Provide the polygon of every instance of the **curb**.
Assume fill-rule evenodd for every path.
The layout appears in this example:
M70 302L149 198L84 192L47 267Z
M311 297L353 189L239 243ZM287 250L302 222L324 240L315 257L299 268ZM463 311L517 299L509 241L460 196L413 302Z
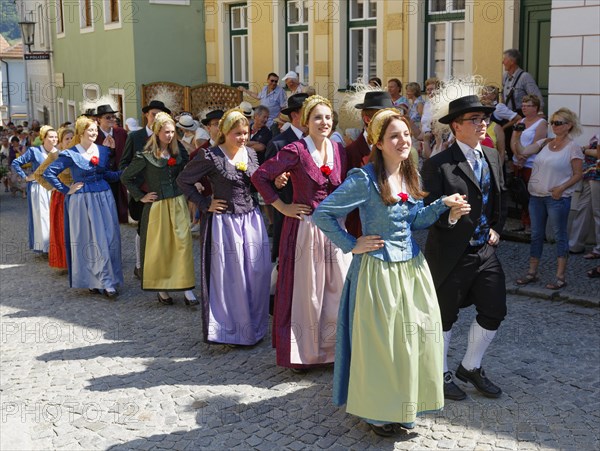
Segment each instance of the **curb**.
M572 304L595 308L600 308L600 299L597 297L592 297L572 294L565 292L552 291L544 288L528 287L522 287L515 286L511 287L507 287L507 293L544 299L556 302L564 302Z

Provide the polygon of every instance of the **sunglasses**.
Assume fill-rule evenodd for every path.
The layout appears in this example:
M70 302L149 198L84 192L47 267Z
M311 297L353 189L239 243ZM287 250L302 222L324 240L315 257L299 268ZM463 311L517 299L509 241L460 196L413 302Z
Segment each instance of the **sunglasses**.
M116 119L116 116L114 115L106 115L102 116L104 119L108 120L112 120Z
M278 83L279 80L277 79L270 79L269 82L272 83Z
M549 123L553 126L559 126L564 125L569 123L565 121L552 121Z

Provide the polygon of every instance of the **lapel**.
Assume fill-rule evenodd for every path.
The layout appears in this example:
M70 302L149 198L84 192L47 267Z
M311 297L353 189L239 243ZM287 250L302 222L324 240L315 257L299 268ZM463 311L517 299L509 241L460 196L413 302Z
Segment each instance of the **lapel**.
M483 153L489 167L490 176L494 181L494 186L496 191L500 192L500 183L498 175L501 170L498 166L498 160L495 154L498 152L494 149L492 149L482 146Z
M453 158L457 164L458 167L464 174L475 186L481 192L481 188L470 165L458 144L454 143L451 149Z

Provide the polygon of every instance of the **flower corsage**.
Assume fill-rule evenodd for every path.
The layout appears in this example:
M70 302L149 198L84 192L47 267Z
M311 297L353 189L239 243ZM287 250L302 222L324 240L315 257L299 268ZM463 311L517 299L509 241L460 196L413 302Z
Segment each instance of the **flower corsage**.
M95 155L91 157L90 162L93 166L97 166L99 164L99 160L98 156L95 156Z
M410 196L406 193L403 192L399 193L398 194L400 201L404 202L408 201L409 197Z
M320 167L321 174L322 173L325 177L329 177L332 172L331 168L327 165L325 164Z
M242 172L246 172L248 168L246 163L242 161L238 162L235 165L236 170L238 170Z
M170 166L175 166L176 164L176 159L174 157L170 157L167 161L167 165Z

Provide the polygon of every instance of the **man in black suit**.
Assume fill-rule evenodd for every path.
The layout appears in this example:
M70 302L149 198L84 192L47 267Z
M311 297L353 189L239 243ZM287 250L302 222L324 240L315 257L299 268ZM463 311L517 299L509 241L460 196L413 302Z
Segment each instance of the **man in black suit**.
M137 154L143 152L144 146L153 133L151 128L154 121L154 117L161 111L171 115L171 112L162 101L152 100L149 104L143 107L142 111L147 121L147 125L139 130L128 133L121 159L119 163L119 170L125 170ZM144 204L136 201L131 197L128 204L129 214L134 221L140 221ZM141 279L140 268L141 266L139 224L135 242L136 258L136 264L134 270L134 277Z
M481 146L493 107L484 107L475 95L458 98L449 103L449 113L438 120L449 125L456 139L455 143L446 150L432 157L424 163L422 173L424 188L429 194L425 203L429 203L442 196L458 192L466 196L471 208L470 214L463 216L457 223L450 223L448 213L444 214L430 229L426 244L425 253L435 284L441 313L444 342L444 392L447 399L462 400L467 394L453 382L452 372L448 371L447 354L453 325L458 317L459 309L472 305L476 306L477 316L470 328L467 350L463 359L456 372L456 377L464 382L471 382L478 391L488 397L497 398L503 391L489 380L481 367L481 360L506 314L505 275L495 252L506 216L506 192L503 181L502 165L497 150Z
M301 125L301 109L304 101L308 98L308 94L302 93L291 95L288 101L288 106L280 112L290 117L290 127L286 130L273 138L268 144L265 153L265 160L272 158L285 146L302 138L306 130ZM279 252L280 237L284 217L279 211L274 210L273 243L271 251L271 258L273 262L277 259ZM284 203L292 203L293 189L291 181L287 180L287 184L279 191L279 196Z

